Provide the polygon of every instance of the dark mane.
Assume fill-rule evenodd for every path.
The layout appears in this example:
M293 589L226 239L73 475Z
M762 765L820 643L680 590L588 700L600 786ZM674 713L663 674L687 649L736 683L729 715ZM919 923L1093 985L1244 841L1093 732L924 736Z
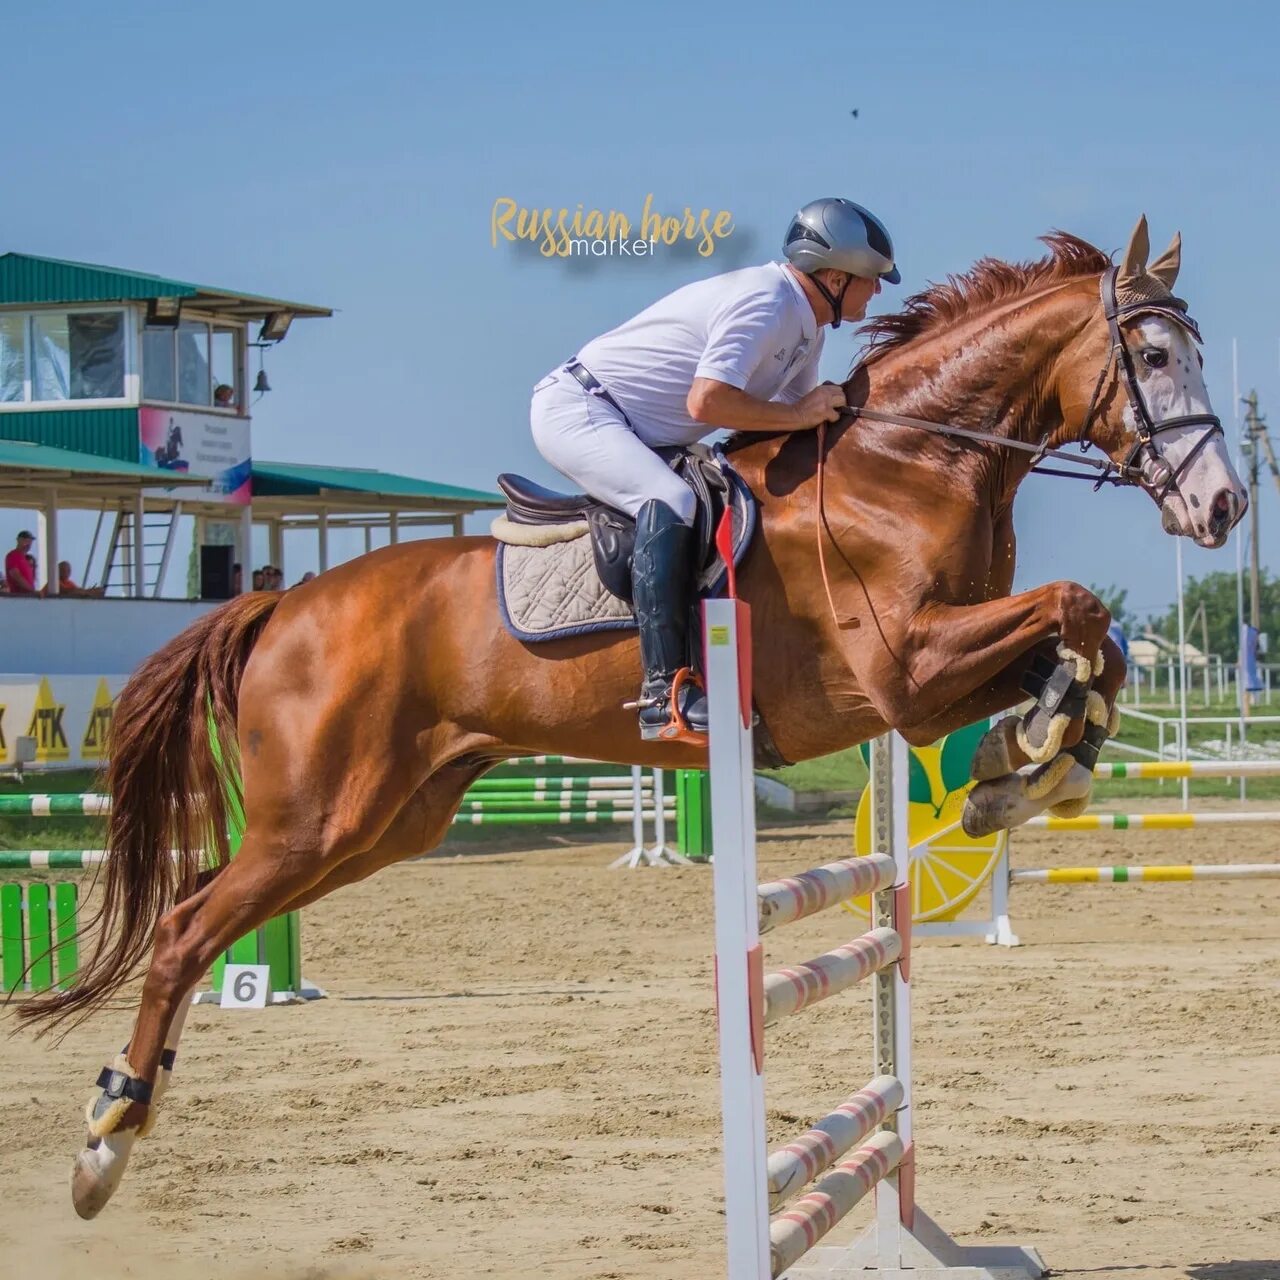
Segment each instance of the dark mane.
M1040 238L1051 249L1047 257L1033 262L1009 263L993 258L981 258L970 270L932 285L907 299L902 312L873 318L858 330L870 340L864 360L875 359L938 328L952 325L992 306L1047 287L1107 270L1111 263L1110 257L1083 239L1062 231L1055 231Z

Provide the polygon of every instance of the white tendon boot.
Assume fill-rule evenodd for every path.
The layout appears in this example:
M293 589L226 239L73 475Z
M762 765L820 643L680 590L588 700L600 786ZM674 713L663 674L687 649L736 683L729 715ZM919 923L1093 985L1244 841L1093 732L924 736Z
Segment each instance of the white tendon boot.
M129 1098L102 1092L89 1099L86 1115L90 1142L77 1154L71 1177L73 1205L78 1215L85 1220L95 1217L109 1200L120 1183L136 1139L150 1135L154 1127L158 1105L171 1080L177 1049L190 1001L184 998L170 1026L145 1119L139 1127L121 1130L117 1127L130 1106ZM112 1074L136 1080L136 1074L123 1051L109 1069Z

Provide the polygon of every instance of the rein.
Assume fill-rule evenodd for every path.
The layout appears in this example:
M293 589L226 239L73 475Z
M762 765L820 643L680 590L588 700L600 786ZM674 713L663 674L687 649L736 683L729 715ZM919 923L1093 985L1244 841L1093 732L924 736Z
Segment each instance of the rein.
M852 406L845 409L835 425L860 418L881 423L911 427L942 436L960 437L1034 455L1032 471L1075 479L1094 480L1094 476L1087 471L1050 469L1038 465L1043 458L1059 459L1075 467L1085 467L1097 472L1095 489L1106 483L1118 485L1141 485L1141 470L1128 464L1119 465L1108 459L1096 459L1056 448L1010 439L974 429L865 408Z

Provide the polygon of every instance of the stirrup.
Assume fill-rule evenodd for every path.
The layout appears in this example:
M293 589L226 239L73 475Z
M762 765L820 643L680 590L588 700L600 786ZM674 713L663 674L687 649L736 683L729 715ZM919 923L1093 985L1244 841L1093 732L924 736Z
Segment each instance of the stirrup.
M705 688L701 680L691 668L686 666L678 670L672 681L668 697L670 717L667 724L659 732L658 737L665 741L675 741L702 747L708 744L708 734L693 730L689 725L680 707L680 693L687 683L705 692Z

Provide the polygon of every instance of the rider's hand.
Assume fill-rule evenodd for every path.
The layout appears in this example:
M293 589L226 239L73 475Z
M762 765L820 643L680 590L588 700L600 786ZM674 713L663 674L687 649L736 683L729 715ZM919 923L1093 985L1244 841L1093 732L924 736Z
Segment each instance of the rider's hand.
M811 427L823 423L836 421L842 408L847 407L845 392L841 385L834 383L823 383L800 399L794 406L798 419L798 426L802 428Z

